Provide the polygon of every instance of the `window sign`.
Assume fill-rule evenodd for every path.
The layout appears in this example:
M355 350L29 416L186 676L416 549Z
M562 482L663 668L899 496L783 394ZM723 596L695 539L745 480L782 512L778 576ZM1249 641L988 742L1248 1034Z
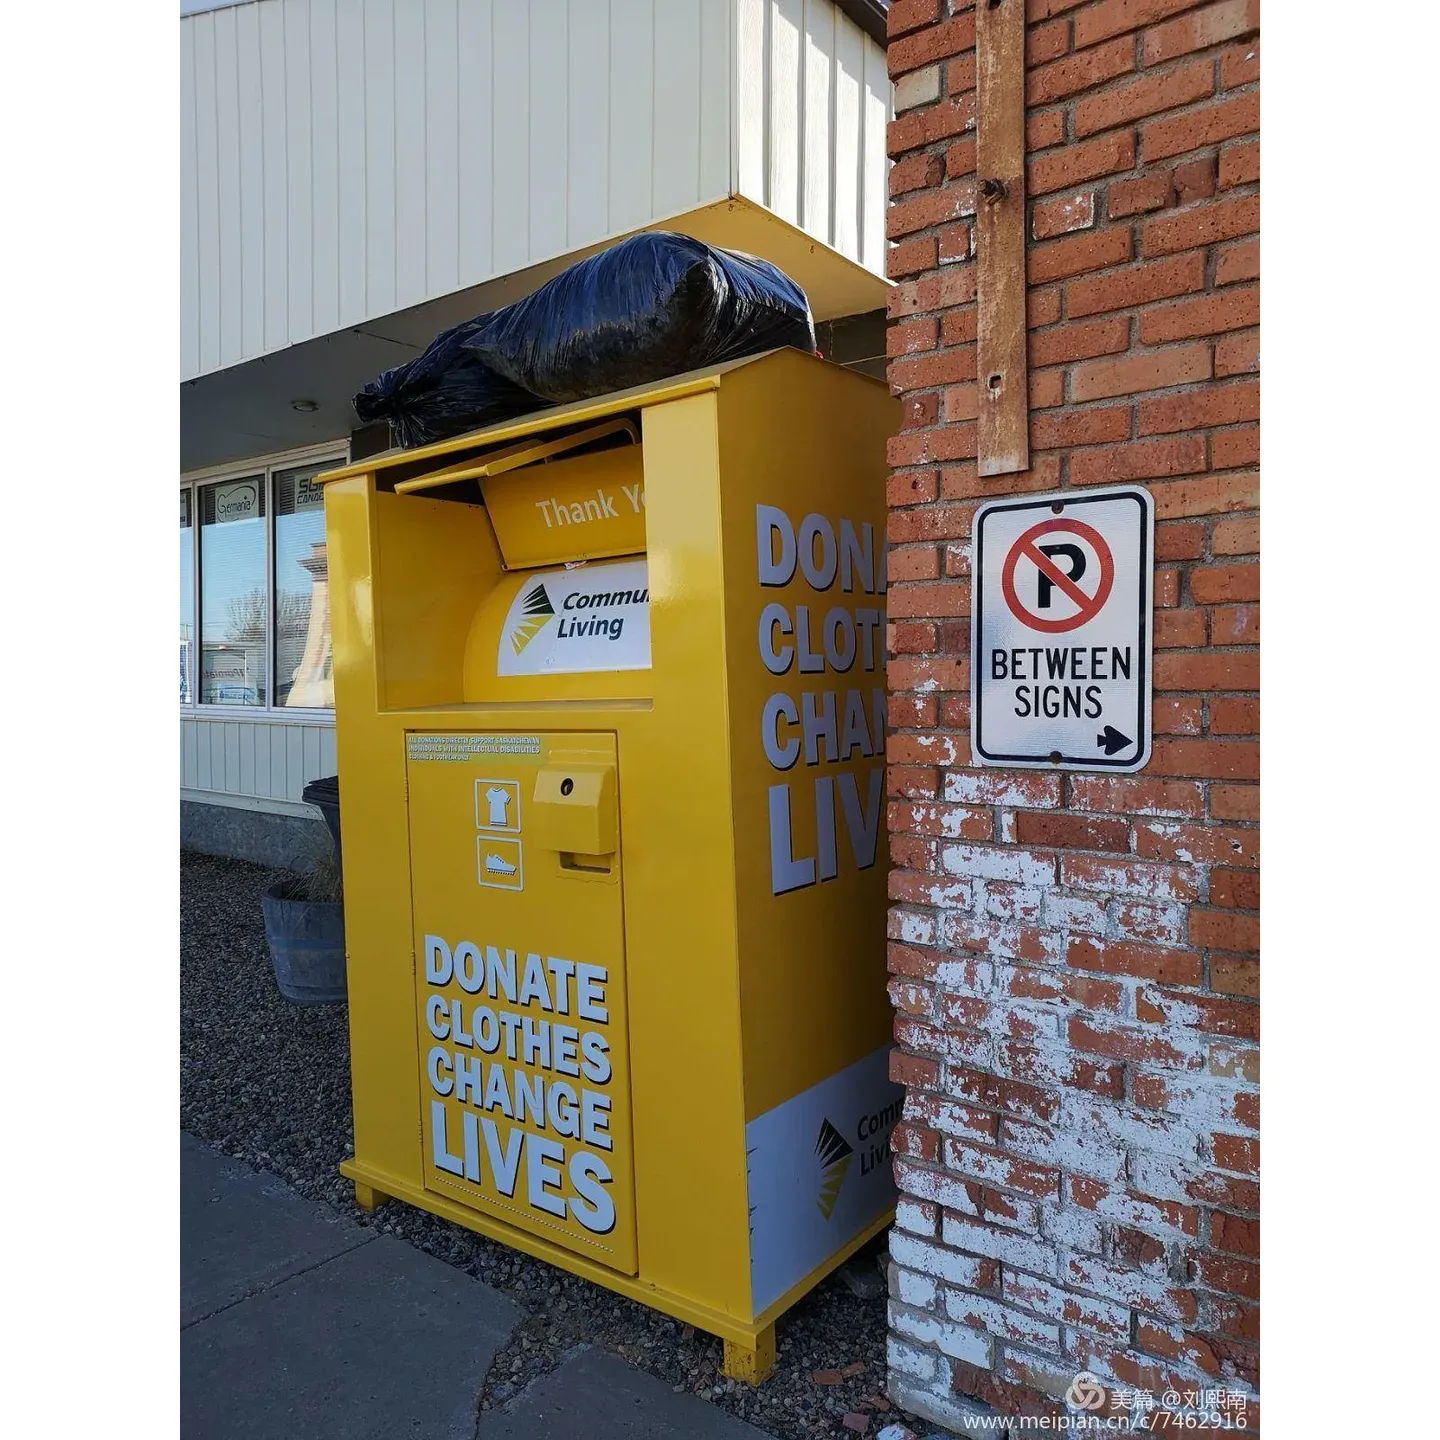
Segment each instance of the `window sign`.
M333 706L332 657L323 489L312 481L324 466L276 473L275 479L275 577L274 610L276 705L291 708L320 708Z
M199 697L202 704L261 706L268 705L268 615L263 476L199 488L200 536L201 641Z

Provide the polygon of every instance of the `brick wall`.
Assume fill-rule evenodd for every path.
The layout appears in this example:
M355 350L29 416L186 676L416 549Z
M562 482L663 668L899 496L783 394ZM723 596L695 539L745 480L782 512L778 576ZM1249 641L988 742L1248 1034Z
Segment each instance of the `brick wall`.
M1258 1383L1258 129L1258 0L1029 0L1027 36L1028 296L1032 469L981 481L975 464L974 13L968 0L892 0L888 54L898 112L890 128L892 277L887 374L904 403L904 429L890 444L890 966L896 1017L893 1074L909 1088L895 1166L902 1197L891 1241L891 1386L896 1401L935 1420L955 1419L955 1396L974 1396L1007 1410L1050 1409L1082 1367L1127 1388L1251 1388ZM1134 777L971 768L968 764L969 534L976 503L1006 493L1138 480L1150 487L1156 510L1154 759Z

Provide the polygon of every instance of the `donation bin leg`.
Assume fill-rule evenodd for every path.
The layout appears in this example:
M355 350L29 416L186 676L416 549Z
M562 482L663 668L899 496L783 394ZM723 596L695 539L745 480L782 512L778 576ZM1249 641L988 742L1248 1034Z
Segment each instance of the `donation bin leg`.
M354 1186L356 1203L364 1210L372 1213L392 1197L363 1182L356 1181Z
M772 1323L759 1333L751 1346L725 1339L722 1370L728 1378L757 1386L773 1372L776 1362L776 1349L775 1328Z

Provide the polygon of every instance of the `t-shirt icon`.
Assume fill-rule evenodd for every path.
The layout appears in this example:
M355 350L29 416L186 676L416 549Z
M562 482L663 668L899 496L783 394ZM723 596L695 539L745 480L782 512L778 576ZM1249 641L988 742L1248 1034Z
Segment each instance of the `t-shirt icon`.
M474 806L476 828L480 830L497 830L517 834L521 831L521 807L518 781L492 778L476 779Z

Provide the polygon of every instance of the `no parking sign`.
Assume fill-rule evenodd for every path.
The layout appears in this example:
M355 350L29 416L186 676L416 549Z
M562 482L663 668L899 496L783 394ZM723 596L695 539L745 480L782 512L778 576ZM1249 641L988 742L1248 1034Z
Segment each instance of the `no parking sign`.
M1151 751L1151 664L1153 588L1153 502L1144 488L1123 488L1004 499L981 505L974 518L971 679L973 763L1041 768L1134 771L1146 765Z

